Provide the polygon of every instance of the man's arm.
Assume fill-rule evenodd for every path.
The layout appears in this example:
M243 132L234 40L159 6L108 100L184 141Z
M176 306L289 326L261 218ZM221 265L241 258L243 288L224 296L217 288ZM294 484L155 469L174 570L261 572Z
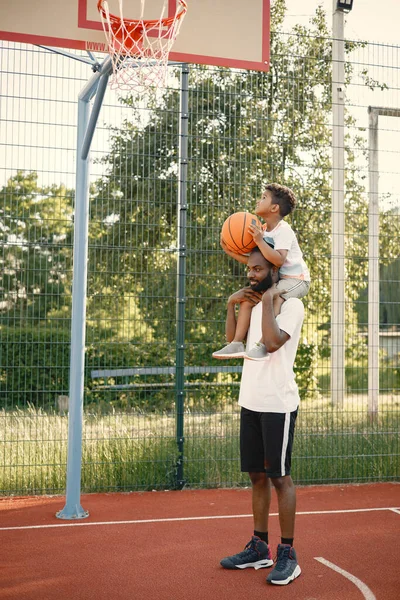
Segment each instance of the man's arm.
M289 334L280 329L275 317L274 310L274 298L283 292L276 289L275 285L263 294L262 301L262 340L266 348L267 352L272 353L276 351L286 343L290 338Z

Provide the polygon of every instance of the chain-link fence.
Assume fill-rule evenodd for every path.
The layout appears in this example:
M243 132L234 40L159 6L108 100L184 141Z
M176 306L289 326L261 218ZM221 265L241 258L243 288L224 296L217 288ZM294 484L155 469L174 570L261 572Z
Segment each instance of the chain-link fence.
M370 413L368 399L371 340L368 329L371 247L370 180L376 173L370 164L369 107L399 109L399 47L346 42L345 181L344 213L345 309L344 335L345 381L340 404L331 400L332 347L331 328L332 140L331 45L319 16L311 31L273 34L270 74L191 65L189 69L188 166L184 205L179 191L179 142L181 66L171 66L169 86L163 95L118 95L108 90L92 148L82 486L83 491L160 489L188 486L233 486L248 483L239 466L237 395L241 361L217 362L210 355L223 344L226 298L246 282L244 267L226 256L219 247L220 228L228 215L239 210L253 211L265 182L278 181L295 190L299 204L291 220L312 275L312 287L305 301L306 319L295 365L302 401L294 450L294 479L299 483L354 482L397 479L399 472L400 303L399 222L399 120L391 113L379 113L379 265L380 296L379 411ZM3 494L59 493L65 489L70 335L77 95L91 73L87 65L39 48L3 43L1 56L0 319L0 457L0 489Z

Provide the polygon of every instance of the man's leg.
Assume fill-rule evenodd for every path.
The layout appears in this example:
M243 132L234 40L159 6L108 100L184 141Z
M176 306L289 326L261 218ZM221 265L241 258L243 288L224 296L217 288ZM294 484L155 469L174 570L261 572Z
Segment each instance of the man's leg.
M301 572L300 566L298 565L296 553L293 547L296 507L296 493L294 484L289 474L286 476L271 478L277 493L279 517L281 533L281 544L278 545L277 554L277 561L273 570L267 578L267 582L277 585L285 585L289 583L299 576Z
M295 522L296 506L296 491L291 475L282 477L273 478L272 481L277 493L279 517L281 536L284 540L293 540L289 543L293 544Z
M277 561L273 570L267 577L267 582L278 585L285 585L299 576L301 571L293 545L296 509L296 490L290 474L292 448L297 410L290 413L263 413L263 431L266 456L266 475L269 476L277 494L281 537L281 541L277 549Z
M260 413L241 408L240 435L241 465L241 471L249 473L252 484L252 504L254 520L254 533L244 549L237 554L222 559L221 566L226 569L244 569L250 567L257 569L272 566L273 562L270 548L267 542L268 523L271 495L271 483L264 470L265 458L260 419Z
M263 471L260 473L249 473L252 485L252 505L254 524L254 530L260 532L268 532L268 523L271 498L271 487L270 480Z

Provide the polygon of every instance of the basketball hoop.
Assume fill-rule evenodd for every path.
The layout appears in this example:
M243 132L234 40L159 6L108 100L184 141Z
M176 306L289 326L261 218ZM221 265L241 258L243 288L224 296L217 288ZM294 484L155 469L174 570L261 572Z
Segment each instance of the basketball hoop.
M165 0L160 19L147 20L143 19L145 0L141 0L142 9L140 19L127 19L123 17L123 0L118 0L120 16L110 14L107 0L98 0L97 8L100 14L113 67L113 75L110 80L112 89L130 90L135 89L144 90L150 86L161 87L165 84L166 79L169 53L177 36L187 10L187 0L176 0L176 11L174 16L164 17L167 1Z

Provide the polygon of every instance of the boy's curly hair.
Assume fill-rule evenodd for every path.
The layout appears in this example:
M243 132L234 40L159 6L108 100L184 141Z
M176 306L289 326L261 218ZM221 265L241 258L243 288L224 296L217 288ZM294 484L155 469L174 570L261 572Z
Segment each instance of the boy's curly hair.
M272 199L273 203L279 205L279 211L282 218L290 214L295 209L297 202L296 198L293 191L289 188L285 186L275 183L266 184L265 191L269 190L272 194Z

